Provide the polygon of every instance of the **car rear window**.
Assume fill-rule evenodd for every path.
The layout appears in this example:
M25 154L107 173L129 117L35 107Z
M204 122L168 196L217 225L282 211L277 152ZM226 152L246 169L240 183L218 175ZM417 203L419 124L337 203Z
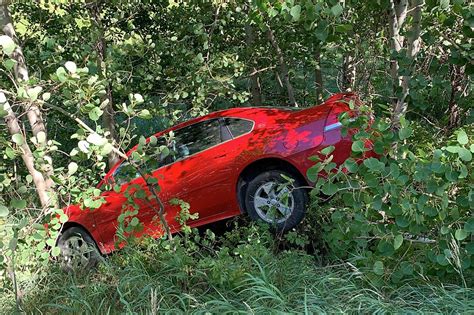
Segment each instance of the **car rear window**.
M225 118L224 121L225 125L229 128L229 130L234 138L247 133L251 131L254 125L253 121L248 120L244 119L232 118Z

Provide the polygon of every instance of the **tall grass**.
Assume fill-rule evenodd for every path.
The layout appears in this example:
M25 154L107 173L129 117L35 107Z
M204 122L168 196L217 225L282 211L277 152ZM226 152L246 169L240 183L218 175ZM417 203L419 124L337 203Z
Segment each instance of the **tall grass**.
M298 250L277 251L265 233L257 232L241 240L233 236L224 238L223 242L212 249L204 246L185 246L182 242L175 244L174 250L166 249L161 244L152 242L145 246L132 246L106 259L96 272L84 274L65 274L53 267L40 276L23 284L22 311L37 314L63 313L74 314L121 314L194 313L198 314L299 313L309 314L324 313L474 313L474 289L451 285L420 283L407 283L398 287L372 285L363 272L346 263L333 266L319 266L314 257ZM12 294L3 294L0 306L7 313L16 312Z

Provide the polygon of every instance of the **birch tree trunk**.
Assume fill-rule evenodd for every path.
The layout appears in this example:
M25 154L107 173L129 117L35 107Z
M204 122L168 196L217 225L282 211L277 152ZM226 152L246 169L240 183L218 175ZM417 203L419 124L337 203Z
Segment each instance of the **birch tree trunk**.
M412 0L410 6L408 0L390 0L390 15L389 22L391 38L391 45L393 50L398 53L404 48L406 49L406 58L413 63L419 51L421 42L420 36L421 28L422 9L424 5L424 0ZM406 113L407 109L406 99L409 94L409 83L412 75L399 76L399 64L396 59L391 59L391 73L393 84L394 95L399 95L393 99L392 126L393 129L398 129L400 126L400 118ZM408 13L412 16L411 28L406 39L400 34Z
M252 98L252 104L255 106L261 106L262 102L261 89L259 79L255 65L255 61L251 56L251 63L253 64L252 68L251 66L252 72L250 76L250 87ZM247 49L251 52L254 45L255 39L253 29L250 24L245 24L246 41Z
M50 187L48 187L44 176L35 166L35 159L22 131L19 120L13 111L3 92L0 92L0 104L7 113L7 114L4 118L6 124L9 132L12 135L18 134L22 135L23 139L22 143L18 145L22 152L21 156L30 175L32 176L42 207L46 208L52 206L52 195L49 193Z
M451 89L449 103L449 119L448 128L451 129L460 126L462 113L457 101L457 93L463 95L463 83L465 71L465 66L451 65Z
M267 34L268 38L275 51L278 61L280 69L281 76L283 77L283 82L286 88L289 101L289 104L293 106L298 107L294 94L294 90L289 78L288 66L287 65L282 51L276 39L273 31L267 23L267 29L268 27Z
M22 151L22 158L35 184L40 201L43 207L57 206L57 201L56 194L53 188L53 182L50 176L53 170L52 160L49 155L44 155L43 160L42 171L35 168L35 159L29 146L26 141L26 138L21 131L20 127L21 123L8 102L4 93L0 93L0 104L8 114L5 119L10 135L22 134L24 140L20 147ZM0 1L0 23L3 33L14 41L16 45L15 49L10 57L17 62L14 67L14 75L18 85L23 85L27 89L26 83L29 79L29 75L22 49L18 41L11 16L8 7L9 1ZM40 133L44 133L47 140L47 132L40 109L35 101L25 101L21 103L23 111L25 112L31 128L33 136L37 136Z
M314 72L315 76L315 86L316 98L318 102L322 102L323 100L323 80L321 66L321 45L319 42L315 44L314 53L314 57L315 63L316 63Z
M341 81L342 85L342 89L347 92L349 92L353 91L355 83L356 74L356 70L354 57L350 53L346 53L343 58L342 76Z
M103 126L109 131L112 142L117 142L117 133L115 127L115 113L113 106L112 88L109 80L108 80L106 60L107 58L106 54L107 44L105 38L105 32L100 13L99 3L95 2L91 6L90 10L95 24L97 35L96 47L95 48L97 56L97 65L100 79L107 81L106 88L106 93L102 101L106 101L107 105L105 106L102 118ZM116 152L113 151L108 154L108 166L110 170L120 159Z

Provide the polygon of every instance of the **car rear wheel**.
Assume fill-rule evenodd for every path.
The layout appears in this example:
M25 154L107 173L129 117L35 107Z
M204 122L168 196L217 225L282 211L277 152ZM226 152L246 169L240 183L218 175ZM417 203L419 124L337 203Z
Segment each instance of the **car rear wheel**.
M64 231L58 239L58 246L60 249L60 255L59 259L62 267L65 271L69 272L86 271L96 266L100 258L100 254L93 239L91 237L85 230L79 227L71 227Z
M249 181L245 194L245 208L249 216L254 220L258 220L263 221L269 224L279 232L283 232L291 229L301 222L304 217L308 198L306 190L300 187L304 184L295 176L284 171L276 170L272 170L261 173ZM282 176L292 179L289 181Z

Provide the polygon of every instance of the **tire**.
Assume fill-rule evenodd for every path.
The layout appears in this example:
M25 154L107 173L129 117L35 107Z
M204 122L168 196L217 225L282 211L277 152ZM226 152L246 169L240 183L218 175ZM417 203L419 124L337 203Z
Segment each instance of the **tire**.
M258 175L249 181L245 194L244 202L246 210L251 219L265 222L278 232L285 232L297 226L304 218L308 199L308 195L306 189L296 189L304 184L290 173L278 170L272 170L266 171ZM283 176L292 179L293 184L287 185L288 181Z
M96 266L99 261L101 256L93 239L83 228L77 227L71 227L64 231L63 231L58 240L57 245L60 249L60 254L59 258L62 269L68 272L88 271Z

